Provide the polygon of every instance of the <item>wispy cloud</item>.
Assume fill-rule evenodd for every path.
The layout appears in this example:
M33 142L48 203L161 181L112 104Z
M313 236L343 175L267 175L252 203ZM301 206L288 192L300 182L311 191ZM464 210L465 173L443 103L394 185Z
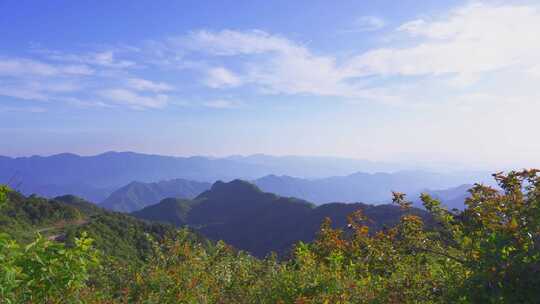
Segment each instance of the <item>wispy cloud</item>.
M446 14L406 22L396 29L396 33L401 36L400 43L339 58L331 54L320 54L297 42L259 30L245 31L226 30L220 31L195 31L183 39L189 41L189 51L226 59L236 55L243 63L230 72L240 76L241 81L235 81L233 88L243 84L253 84L263 93L280 94L300 94L321 95L360 99L369 99L373 101L406 99L417 100L412 96L393 96L395 83L384 81L379 89L362 80L372 76L384 79L391 77L402 77L401 83L414 87L418 85L416 77L423 76L445 83L447 89L469 86L483 79L486 74L491 78L505 75L510 68L514 72L527 71L534 76L537 70L531 66L537 66L540 61L540 35L533 29L540 28L540 12L538 7L522 5L498 5L475 3L458 8ZM368 17L358 19L367 25L364 30L373 29L384 26L384 21Z
M258 30L239 31L231 30L224 30L215 32L211 31L202 30L192 32L186 37L182 37L177 40L180 46L199 52L203 52L214 55L223 56L245 55L260 54L270 52L290 52L303 51L303 48L298 46L286 38L276 35L272 35L264 31Z
M85 64L117 69L122 69L134 67L137 65L134 61L122 59L118 59L116 54L114 50L109 50L79 54L67 53L59 51L53 50L48 50L40 49L35 51L36 53L40 53L46 56L48 59L60 62L69 62ZM131 49L127 49L128 53ZM132 50L137 50L135 48Z
M230 109L239 108L245 105L243 104L245 103L233 100L217 99L219 100L213 100L205 102L202 104L206 107L220 109Z
M101 91L97 94L105 99L121 105L126 105L134 109L141 110L151 108L160 108L164 107L167 103L169 99L167 95L161 94L153 94L151 95L147 94L143 95L123 88L117 89L109 89Z
M13 86L0 85L0 96L5 96L20 99L27 100L40 101L44 101L49 99L46 93L33 89L27 87Z
M45 108L41 107L32 107L34 106L26 107L16 107L0 106L0 112L21 112L38 113L42 113L47 111Z
M163 82L154 82L146 79L138 78L130 78L128 79L127 80L127 86L132 89L139 91L162 92L174 90L172 86Z
M208 87L215 88L222 88L235 87L240 86L242 82L239 77L232 72L222 67L218 67L214 68L207 69L207 77L204 82Z
M216 32L204 31L194 32L189 35L189 48L193 51L205 53L210 55L226 57L233 56L242 56L245 69L235 73L242 75L242 84L253 84L260 87L263 92L275 94L300 94L347 95L352 93L353 88L345 82L347 77L337 65L335 57L329 56L315 55L307 48L283 37L258 30L244 31L223 30ZM232 79L230 84L239 85L241 81L228 77L224 77ZM231 72L223 73L223 70L215 70L222 76L228 76Z
M532 96L540 73L540 36L536 29L540 28L540 11L539 6L483 3L470 3L443 14L409 20L396 28L393 33L400 38L365 51L349 51L346 55L319 51L300 41L295 41L282 35L259 30L194 30L184 35L148 42L130 48L90 50L77 54L58 51L40 51L43 60L33 59L0 57L0 94L27 100L66 100L70 98L141 109L166 107L170 99L183 95L182 85L173 85L160 79L161 73L188 80L189 87L203 95L213 89L224 91L234 98L234 93L248 87L256 94L331 96L339 100L380 102L386 104L416 104L431 103L437 93L455 97L462 90L495 91L504 84L519 82L520 97ZM382 18L375 16L362 16L351 25L351 31L374 31L388 26ZM231 104L219 99L208 104L225 107ZM479 89L478 84L485 82L485 86Z
M351 26L341 31L346 33L363 32L368 32L380 30L386 26L385 20L379 17L375 16L362 16L355 20L349 25Z
M21 58L0 58L0 76L48 76L71 75L92 75L94 71L86 65L54 65L34 60Z

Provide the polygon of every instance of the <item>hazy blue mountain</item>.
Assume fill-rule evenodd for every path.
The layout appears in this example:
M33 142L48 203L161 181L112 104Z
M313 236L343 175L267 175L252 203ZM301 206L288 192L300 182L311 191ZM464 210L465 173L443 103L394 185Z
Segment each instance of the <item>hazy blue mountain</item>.
M66 153L45 157L38 156L13 158L7 157L0 157L0 183L8 183L22 192L28 194L34 193L47 196L55 196L65 194L76 194L84 198L96 201L101 201L111 193L112 189L116 189L132 181L151 182L168 179L181 178L200 181L230 180L237 177L254 178L268 174L263 167L257 165L225 159L215 159L204 157L175 157L143 154L128 152L110 152L93 156L81 156Z
M417 206L421 206L419 199L420 192L428 192L437 198L441 198L451 208L463 209L463 202L468 185L462 185L456 188L451 188L433 191L428 189L443 188L460 184L461 178L440 174L408 171L410 172L382 173L371 174L367 173L357 173L347 176L318 179L306 179L283 176L269 175L252 181L262 190L287 197L295 197L319 204L331 202L364 202L377 204L390 202L391 192L396 191L407 193L409 197ZM155 183L148 183L134 182L121 188L115 192L103 202L103 206L110 209L127 212L131 212L156 203L167 197L182 198L191 198L210 188L211 184L188 181L180 179Z
M141 209L149 205L155 204L166 198L193 198L211 187L211 183L193 181L182 179L172 179L174 180L163 181L152 183L132 182L125 186L115 191L101 203L102 207L112 210L124 212L130 212Z
M187 225L195 229L208 238L216 240L221 239L240 249L246 250L258 256L263 256L272 251L283 253L292 245L299 241L312 241L323 220L327 217L332 218L334 227L345 227L347 215L358 209L362 209L371 220L368 224L375 230L381 229L384 225L393 226L404 212L399 207L388 205L375 206L358 203L351 204L337 203L326 204L318 207L304 200L280 196L262 191L256 186L245 181L235 180L227 183L217 181L209 190L202 193L193 200L166 199L157 204L132 213L136 217L149 220L171 223L179 226ZM413 212L425 216L423 211L414 208Z
M350 175L316 179L307 179L283 176L270 175L254 180L255 184L263 190L285 196L291 196L301 198L318 204L336 201L345 202L353 202L360 201L370 203L390 202L392 190L409 194L411 200L427 189L441 189L450 188L468 182L473 182L481 177L471 173L468 177L464 175L443 174L420 171L401 171L393 173L355 173Z
M326 202L334 200L353 201L357 200L376 201L383 199L381 193L387 193L388 188L383 187L372 190L380 194L369 196L358 196L356 192L350 192L350 185L357 187L358 182L346 183L357 175L359 181L367 180L369 182L381 179L384 186L396 178L406 179L408 174L403 171L390 174L372 173L369 178L363 178L361 172L385 171L392 172L404 167L400 165L342 158L321 157L283 156L253 155L249 156L234 156L222 158L199 157L176 157L125 152L109 152L93 156L82 156L66 153L44 157L38 156L13 158L9 157L0 157L0 183L6 183L26 194L34 193L49 197L67 194L74 194L92 201L100 202L117 189L133 181L150 182L180 178L204 182L213 182L217 180L231 180L237 178L252 180L269 174L295 176L301 178L318 179L317 185L340 194L340 196L330 195L321 190L316 194L298 193L293 191L307 191L313 193L311 187L307 186L284 190L267 182L260 187L282 194L289 194L318 202ZM461 174L454 174L456 181L450 184L440 183L429 183L422 186L434 189L444 188L483 180L466 178L473 173L466 172ZM419 174L409 170L412 181L422 182L432 180L425 174ZM343 176L345 177L324 178L328 176ZM301 186L304 182L294 182ZM341 183L340 187L328 185L337 185Z
M148 182L165 179L184 178L193 180L212 181L219 179L231 179L238 175L255 177L265 173L259 166L223 159L215 159L204 157L176 157L144 154L129 152L108 152L93 156L81 156L66 153L45 157L38 156L0 159L0 178L6 181L13 178L24 183L49 184L63 185L68 184L85 184L97 187L119 186L124 185L134 180Z
M267 168L268 174L280 174L310 178L316 178L334 176L348 175L359 171L372 173L377 172L393 172L407 168L401 164L382 162L377 162L360 159L341 158L335 157L303 156L274 156L262 154L257 154L246 156L231 156L226 159L262 166Z
M449 209L454 209L463 210L465 207L465 203L464 205L465 200L469 195L468 190L474 186L470 184L464 184L459 186L446 189L436 190L425 190L424 192L428 193L434 198L439 200ZM419 201L416 203L421 204Z

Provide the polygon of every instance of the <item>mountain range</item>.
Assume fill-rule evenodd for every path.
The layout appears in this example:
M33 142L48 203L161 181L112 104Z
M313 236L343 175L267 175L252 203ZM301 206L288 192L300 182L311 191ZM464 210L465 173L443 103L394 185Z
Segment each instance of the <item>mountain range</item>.
M220 180L228 181L238 178L248 180L256 180L267 175L284 176L293 176L299 179L318 180L316 184L330 184L354 178L354 174L372 174L373 181L383 175L374 173L379 171L397 174L403 178L418 179L418 183L432 180L421 176L417 178L415 171L400 171L408 167L396 164L344 158L322 157L253 155L249 156L235 156L219 158L197 156L189 157L177 157L145 154L130 152L109 152L92 156L82 156L66 153L49 156L13 157L0 156L0 183L8 184L25 194L35 193L43 196L50 197L66 194L74 194L94 202L102 202L114 191L134 181L146 183L180 178L194 181L211 183ZM315 202L327 202L335 197L322 193L308 195L306 191L313 192L309 189L285 190L269 180L258 183L265 190L273 190L286 196L288 192L295 196L302 197ZM486 174L482 172L461 172L446 174L456 180L451 186L485 180ZM365 201L380 200L383 196L375 195L365 198L347 194L346 185L331 191L342 193L338 200L345 201L361 199ZM446 184L440 186L431 184L423 185L430 188L446 188ZM301 187L304 181L294 181L295 185Z
M265 191L274 193L284 196L291 196L301 198L318 204L332 202L347 202L386 203L390 202L392 191L405 192L413 202L422 192L438 194L440 199L456 198L457 194L465 195L467 189L462 186L464 180L474 181L474 175L468 177L419 171L400 171L393 173L376 173L372 174L360 172L349 175L315 179L307 179L283 176L270 175L254 180L255 184ZM458 190L453 188L459 186Z
M87 199L98 202L106 198L112 191L133 181L152 182L177 178L184 178L199 181L208 181L212 182L219 179L228 180L238 177L245 177L252 178L264 175L266 170L256 165L225 159L215 159L204 157L176 157L142 154L130 152L108 152L93 156L82 156L66 153L46 157L38 156L13 158L5 157L0 157L0 183L8 184L26 194L36 193L42 195L49 195L49 189L66 189L55 191L83 196ZM78 185L79 189L75 189L72 185Z
M331 219L334 227L345 228L347 216L360 208L370 220L366 223L375 231L379 230L386 226L390 227L396 224L404 211L393 205L381 205L377 206L358 203L349 204L341 203L333 203L316 206L306 201L297 198L285 197L261 191L256 185L240 180L234 180L227 183L218 181L209 189L192 200L169 198L163 200L157 204L132 213L133 216L143 219L173 224L177 226L188 226L213 240L223 240L237 248L245 250L257 256L263 256L272 251L284 254L294 244L300 241L308 242L313 240L323 221L327 217ZM426 217L426 213L422 210L413 208L410 212Z
M462 210L466 208L464 202L469 196L469 190L474 186L470 184L464 184L456 187L446 189L438 190L426 190L425 192L429 194L434 198L440 200L449 210L454 209ZM417 201L417 202L419 206L419 201Z
M78 197L69 195L48 199L35 196L28 197L13 191L9 193L8 203L0 214L0 233L4 232L21 241L31 241L37 231L48 239L72 244L75 238L84 231L95 240L95 245L105 253L125 261L140 261L145 259L152 250L152 246L148 236L158 241L166 235L175 235L175 227L188 227L195 237L201 239L222 240L238 249L247 251L254 255L261 257L273 252L283 255L287 254L292 245L300 241L312 241L325 218L331 218L333 227L346 229L348 215L360 208L369 219L366 224L374 231L395 225L405 211L394 205L383 205L377 206L358 203L352 204L334 203L317 206L300 199L283 197L262 191L256 186L246 181L234 180L230 182L216 182L210 188L191 200L187 199L167 198L156 204L130 214L108 211ZM422 216L430 222L426 212L413 208L409 212Z
M421 172L409 173L403 172L377 174L358 173L348 176L317 179L305 179L286 176L270 175L251 181L262 190L286 197L294 197L313 202L317 205L333 202L342 202L346 203L363 202L373 204L390 203L392 190L407 193L416 206L421 206L419 199L419 194L425 192L440 200L450 209L463 209L467 191L472 186L468 183L454 187L460 180L444 175ZM179 179L153 183L133 182L119 189L109 196L100 206L117 211L132 212L157 203L166 198L193 198L211 187L211 183L197 182Z

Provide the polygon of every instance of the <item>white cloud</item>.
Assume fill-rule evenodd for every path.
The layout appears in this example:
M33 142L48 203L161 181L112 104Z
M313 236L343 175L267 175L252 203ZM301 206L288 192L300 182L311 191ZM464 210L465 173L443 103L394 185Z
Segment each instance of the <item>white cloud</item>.
M376 31L381 29L385 27L387 25L386 24L385 20L379 17L375 16L362 16L355 20L354 21L349 29L347 29L343 32L363 32Z
M107 103L100 100L87 100L74 97L63 97L57 99L59 100L75 106L86 108L110 108L115 107L112 105Z
M53 65L30 59L14 58L0 58L0 76L42 76L75 75L91 75L94 71L87 66L83 65Z
M247 84L264 94L333 96L355 102L376 101L388 104L405 104L436 103L432 100L436 93L452 96L461 94L460 90L471 90L480 83L488 82L491 89L512 83L514 88L521 90L521 97L525 98L535 87L531 83L540 73L540 11L537 6L480 4L474 3L457 8L443 15L414 19L399 26L394 33L400 37L387 45L362 52L340 54L318 52L300 41L294 41L282 36L258 30L194 31L184 36L156 42L150 53L136 51L138 56L124 56L130 49L119 51L113 48L107 51L70 54L50 51L44 54L57 62L53 64L35 60L0 58L0 76L25 78L27 74L39 79L49 77L65 82L68 76L91 75L92 90L106 92L109 99L121 104L138 104L145 108L166 106L168 98L164 93L174 89L171 85L151 79L134 77L127 68L136 67L154 68L172 73L202 73L202 83L211 88L238 88ZM20 85L3 84L0 90L5 95L44 100L53 94L69 94L69 85L46 88L38 88L27 82ZM374 16L363 16L356 21L356 30L373 30L385 26L384 20ZM113 91L103 88L119 87ZM144 65L132 58L141 59Z
M42 113L48 111L44 108L40 107L31 107L33 106L27 107L12 107L0 106L0 112L21 112L38 113Z
M0 59L0 75L9 76L27 75L50 76L55 75L59 72L55 67L37 61L25 59Z
M507 68L521 68L540 61L540 11L537 7L508 5L498 6L475 3L457 9L439 20L430 20L420 19L405 23L397 29L414 39L418 40L413 46L401 48L396 47L376 49L358 56L351 61L351 72L361 75L402 75L402 76L455 74L460 78L479 79L478 75Z
M0 96L5 96L20 99L27 100L44 101L48 100L48 96L46 93L32 89L24 87L14 86L4 86L0 85Z
M163 94L149 95L141 95L129 90L125 89L109 89L98 92L99 96L119 104L123 104L128 106L134 109L138 109L140 110L150 108L162 108L167 104L168 100L168 96Z
M218 57L238 56L242 64L236 65L234 70L210 69L206 84L212 88L235 87L244 84L253 84L265 93L278 94L307 94L389 101L393 103L402 98L391 93L393 84L387 84L383 87L368 87L363 79L368 76L384 77L395 76L409 77L401 82L415 81L415 76L427 76L444 81L449 89L470 86L484 79L485 75L496 75L507 69L523 70L540 63L540 35L536 29L540 29L540 13L538 7L513 5L495 5L472 3L456 9L443 16L413 20L400 26L396 32L402 35L403 47L395 46L374 49L338 60L336 56L317 54L305 46L283 37L258 30L244 31L225 30L219 31L196 31L178 40L186 50ZM384 26L384 21L372 16L364 16L358 22L370 25L369 29ZM536 74L534 67L529 73Z
M206 107L214 108L219 109L230 109L242 107L244 105L242 102L231 100L217 99L219 100L213 100L205 102L202 104Z
M135 66L134 62L126 60L115 60L115 56L113 51L106 51L104 52L100 52L88 55L86 57L87 62L107 67L114 68L126 68L130 67Z
M535 66L534 66L528 70L529 74L536 77L540 77L540 64Z
M98 52L92 52L80 54L74 54L66 53L58 51L48 50L40 49L42 50L35 50L35 52L45 55L48 59L61 62L69 62L85 64L104 67L114 69L123 69L137 66L135 62L130 60L120 60L116 58L115 51L111 50L104 51Z
M192 33L187 42L192 50L216 56L243 56L246 69L242 73L242 81L230 71L221 68L209 70L209 77L205 83L211 87L237 86L243 83L251 83L259 86L263 92L271 93L298 94L343 95L350 95L354 89L344 81L347 75L337 66L335 58L330 56L319 56L312 53L309 49L282 37L257 30L247 31L240 31L225 30L217 32L201 31Z
M80 87L76 83L64 80L62 81L40 79L39 81L37 80L17 81L0 85L0 95L27 100L44 101L51 100L56 93L71 93L80 90Z
M279 36L274 35L258 30L243 31L225 30L216 32L206 31L199 31L193 32L185 39L183 38L179 39L179 42L191 49L200 52L204 52L222 56L258 54L269 52L291 52L302 51L302 48L297 46L287 39Z
M138 91L142 91L159 92L171 91L173 89L172 86L162 82L155 82L148 80L140 78L129 78L127 81L127 85L131 88Z
M205 80L206 85L212 88L220 88L235 87L240 86L242 82L240 78L230 71L222 67L215 68L211 68L207 70L207 77Z

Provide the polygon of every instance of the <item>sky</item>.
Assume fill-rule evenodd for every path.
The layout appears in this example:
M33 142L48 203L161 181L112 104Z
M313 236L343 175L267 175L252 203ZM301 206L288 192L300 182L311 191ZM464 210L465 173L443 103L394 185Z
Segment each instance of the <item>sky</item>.
M540 166L540 141L536 139L540 126L540 3L536 1L421 1L411 0L393 1L50 1L0 0L0 138L0 155L14 156L45 155L67 152L89 155L112 150L174 155L205 155L218 156L261 153L277 155L322 155L406 162L450 162L527 167Z

